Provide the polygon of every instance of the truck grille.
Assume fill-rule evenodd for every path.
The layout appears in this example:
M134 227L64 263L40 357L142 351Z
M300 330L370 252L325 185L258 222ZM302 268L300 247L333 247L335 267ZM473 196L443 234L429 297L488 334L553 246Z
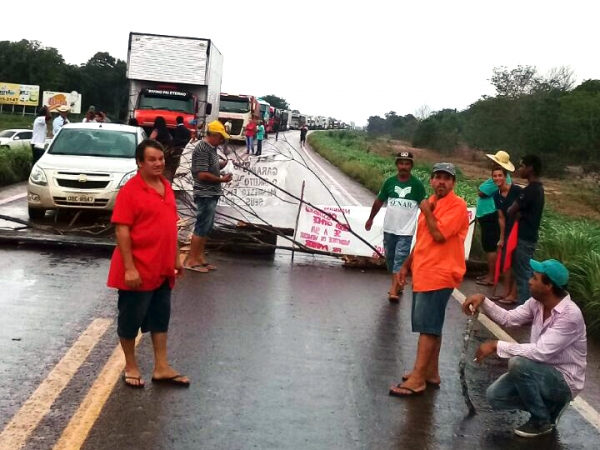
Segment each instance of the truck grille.
M243 125L243 120L241 119L230 119L232 125L231 130L231 134L234 135L240 135L242 131Z
M78 180L67 179L63 179L57 178L57 182L59 186L67 188L86 189L102 189L107 187L110 181L91 181L81 182Z

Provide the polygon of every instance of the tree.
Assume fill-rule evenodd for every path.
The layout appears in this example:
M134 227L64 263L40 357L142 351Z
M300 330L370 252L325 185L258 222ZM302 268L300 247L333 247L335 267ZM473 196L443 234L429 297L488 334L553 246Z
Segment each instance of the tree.
M273 107L278 109L289 110L290 110L290 106L288 102L284 99L280 97L273 95L267 95L260 97L267 102Z
M419 120L424 120L428 118L431 114L432 112L430 106L426 104L422 104L415 112L415 117Z
M532 66L523 66L519 65L517 68L510 70L504 66L494 68L492 77L490 80L496 89L498 96L504 96L514 98L524 95L533 93L541 82L541 78L537 74L537 69Z

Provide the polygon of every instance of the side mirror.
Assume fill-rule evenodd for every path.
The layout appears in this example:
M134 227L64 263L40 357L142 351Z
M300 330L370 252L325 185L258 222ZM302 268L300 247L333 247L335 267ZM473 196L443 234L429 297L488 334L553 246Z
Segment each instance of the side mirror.
M206 109L205 113L206 115L210 115L212 112L212 103L207 103L206 105Z

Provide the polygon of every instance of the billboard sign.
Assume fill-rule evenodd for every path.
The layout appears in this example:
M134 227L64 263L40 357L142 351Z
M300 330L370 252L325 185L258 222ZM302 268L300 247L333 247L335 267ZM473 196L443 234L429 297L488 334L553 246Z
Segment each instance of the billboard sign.
M43 91L43 104L49 107L51 112L55 111L62 106L66 106L70 109L70 113L81 114L81 104L82 98L81 94L74 91L70 93L49 91Z
M30 106L38 106L39 102L39 93L40 87L35 85L25 85L10 83L0 82L0 104L7 105Z

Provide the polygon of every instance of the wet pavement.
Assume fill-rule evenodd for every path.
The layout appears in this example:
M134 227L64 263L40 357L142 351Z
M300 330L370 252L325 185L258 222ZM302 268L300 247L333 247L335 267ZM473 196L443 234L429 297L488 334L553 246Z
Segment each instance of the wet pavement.
M386 302L387 273L346 269L335 259L297 255L292 264L289 253L280 251L272 258L212 254L208 257L219 269L209 274L188 273L174 290L169 352L172 364L193 380L188 390L150 384L152 365L150 337L144 335L137 350L148 386L143 390L131 390L118 381L81 448L89 450L116 449L456 449L522 449L536 447L547 449L597 449L600 435L573 407L567 410L556 433L533 441L515 437L511 430L528 418L523 412L491 412L484 399L485 389L507 367L504 361L491 357L482 366L467 364L467 380L478 415L468 419L457 374L465 322L456 300L449 303L441 360L442 388L429 390L421 397L402 399L388 397L388 388L413 366L417 337L410 330L410 290L397 306ZM0 248L0 273L4 294L0 298L0 311L5 322L0 333L0 375L0 421L3 429L92 321L106 318L112 321L54 403L28 438L24 449L52 449L117 345L115 329L116 293L104 286L109 261L105 254L56 250L51 252L5 247ZM591 343L587 387L582 395L596 408L598 396L597 348ZM369 205L373 196L337 173L333 176L361 203ZM491 335L478 323L470 352ZM480 290L470 279L460 288L467 294ZM526 330L514 330L512 336L526 336Z

